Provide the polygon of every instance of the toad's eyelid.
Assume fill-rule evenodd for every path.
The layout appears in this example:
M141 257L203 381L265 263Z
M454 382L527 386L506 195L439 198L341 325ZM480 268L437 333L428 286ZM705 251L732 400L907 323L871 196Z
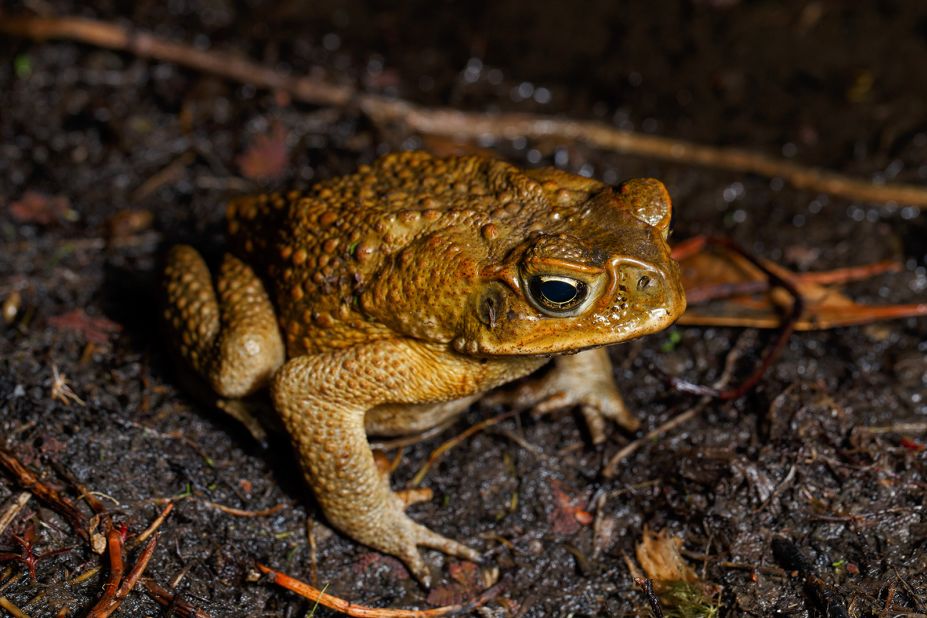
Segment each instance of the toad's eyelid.
M573 274L596 275L602 274L606 270L604 267L591 265L553 258L545 258L543 259L532 259L526 260L525 265L526 269L540 274L554 272L571 273L562 275L568 277Z
M542 275L537 275L541 281L545 282L550 281L558 281L571 284L584 283L576 278L571 277L553 274L540 274Z

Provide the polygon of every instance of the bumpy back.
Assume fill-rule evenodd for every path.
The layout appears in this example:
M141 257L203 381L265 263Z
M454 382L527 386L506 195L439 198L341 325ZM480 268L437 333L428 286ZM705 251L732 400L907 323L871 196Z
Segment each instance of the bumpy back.
M386 262L403 249L438 230L450 228L478 229L489 221L531 217L531 210L541 210L546 200L539 184L508 163L476 156L441 159L422 152L404 152L385 156L369 166L361 166L355 174L323 181L306 190L239 198L228 205L228 229L233 251L262 274L273 293L290 354L345 346L389 335L387 327L364 312L359 299Z

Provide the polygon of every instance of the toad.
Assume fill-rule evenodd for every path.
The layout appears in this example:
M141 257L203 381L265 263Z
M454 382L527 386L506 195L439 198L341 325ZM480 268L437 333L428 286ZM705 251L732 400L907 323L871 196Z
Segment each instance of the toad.
M310 189L235 199L226 209L230 247L214 278L196 249L178 245L170 251L165 272L164 315L177 352L223 401L236 401L269 386L273 405L298 451L302 471L328 521L351 538L401 559L426 587L430 576L419 546L476 561L479 553L410 519L401 492L394 492L375 464L367 435L392 436L421 432L459 414L484 393L530 373L554 358L553 370L511 394L521 403L579 407L595 442L604 439L605 418L631 429L637 424L617 392L605 347L664 329L680 316L686 306L679 273L666 242L671 212L670 199L662 183L652 179L631 179L618 187L551 168L524 171L504 162L476 156L437 158L423 152L402 152L384 157L352 174L318 183Z

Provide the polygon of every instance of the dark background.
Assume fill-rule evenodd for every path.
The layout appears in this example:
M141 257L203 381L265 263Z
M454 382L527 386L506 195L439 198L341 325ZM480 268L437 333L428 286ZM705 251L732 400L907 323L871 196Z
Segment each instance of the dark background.
M148 572L164 586L184 573L175 590L214 616L303 616L312 606L252 576L256 559L308 579L311 570L305 519L320 516L282 439L263 450L233 422L198 404L179 389L157 332L157 259L178 240L221 251L223 204L231 195L297 185L340 174L389 150L424 147L444 153L465 148L450 141L377 125L353 107L322 108L170 64L68 42L0 38L0 300L20 294L21 312L0 338L0 435L30 466L47 471L50 460L68 467L85 485L117 499L119 516L136 532L159 512L154 500L181 494ZM924 435L891 432L863 438L853 428L927 420L927 321L911 320L794 336L782 360L754 393L734 403L711 403L701 417L635 453L606 484L596 474L604 460L633 438L612 427L604 450L595 450L569 412L535 421L526 415L467 441L442 459L426 480L437 497L413 511L418 521L481 548L509 581L498 616L639 615L645 604L625 565L646 524L678 535L703 580L721 586L722 615L820 615L821 609L795 578L750 569L776 564L770 544L775 536L789 537L854 616L879 614L892 587L896 613L927 611ZM596 119L630 130L716 145L733 145L882 182L927 183L927 6L922 2L751 2L732 0L621 2L383 2L60 2L4 2L0 15L41 12L96 17L279 68L429 105L477 111L527 111L567 118ZM612 182L644 174L664 179L675 201L675 239L703 233L728 234L758 254L800 271L826 269L896 259L904 270L849 286L851 296L870 302L919 303L927 291L927 222L913 207L860 203L792 189L783 181L606 153L573 142L500 140L482 147L523 166L550 164ZM677 327L678 345L666 333L614 349L618 383L648 430L693 405L693 399L672 393L645 369L651 363L700 383L715 381L740 330ZM317 523L319 584L335 595L378 606L427 607L426 595L399 566ZM79 615L97 598L99 580L73 587L63 582L98 559L81 548L40 565L37 584L0 568L1 592L36 616L52 616L64 605ZM587 526L566 534L557 526L557 486L582 503L605 494L598 518L613 527L606 539ZM274 178L255 179L242 160L256 140L277 130L289 158ZM393 484L401 487L439 443L492 412L474 410L447 432L405 450ZM74 544L65 526L33 501L0 545L30 516L37 520L43 550ZM27 193L67 199L47 222L21 215ZM64 374L85 405L52 400L52 366ZM285 504L273 517L241 518L210 508L207 501L253 510ZM92 321L55 321L75 308L122 330L96 337ZM158 615L159 607L138 592L125 603L123 616ZM448 560L429 551L439 587L451 582ZM120 236L118 222L133 215L143 223ZM0 477L0 506L15 490Z

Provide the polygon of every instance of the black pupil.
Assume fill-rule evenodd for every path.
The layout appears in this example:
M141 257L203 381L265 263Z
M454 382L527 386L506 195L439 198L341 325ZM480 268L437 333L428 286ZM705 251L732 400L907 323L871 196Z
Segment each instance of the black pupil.
M577 287L571 283L559 280L548 280L540 282L540 290L544 297L552 303L560 304L567 303L575 299L578 293Z

